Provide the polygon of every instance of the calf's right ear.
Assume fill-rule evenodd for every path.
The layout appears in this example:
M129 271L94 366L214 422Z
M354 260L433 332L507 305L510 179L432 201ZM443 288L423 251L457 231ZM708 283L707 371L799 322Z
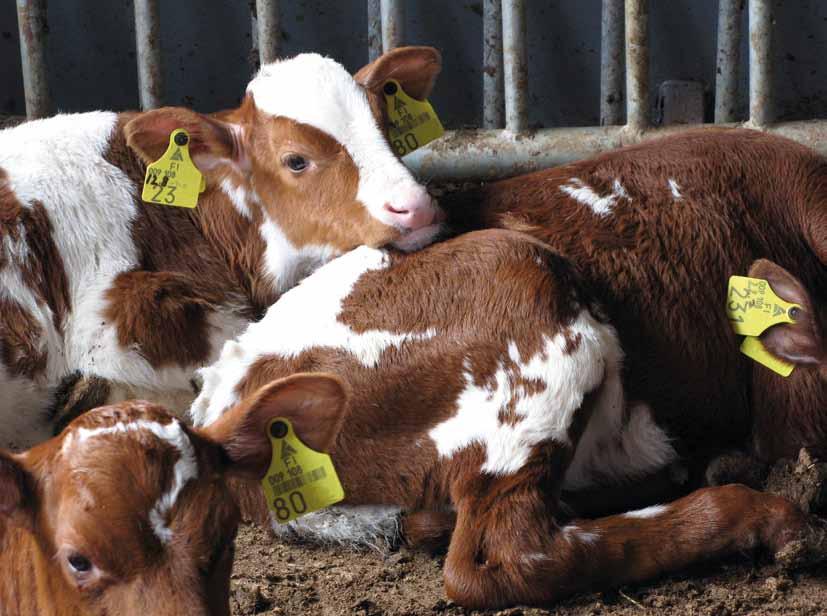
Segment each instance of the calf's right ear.
M288 418L298 438L309 447L318 451L330 451L341 428L347 405L347 395L342 380L332 375L317 373L301 373L269 383L228 411L215 422L201 431L205 436L222 447L229 459L228 472L233 475L258 479L263 477L270 465L272 453L271 442L267 432L270 421L277 417Z
M29 504L31 480L28 474L21 464L10 455L0 450L0 516L10 516L21 511Z

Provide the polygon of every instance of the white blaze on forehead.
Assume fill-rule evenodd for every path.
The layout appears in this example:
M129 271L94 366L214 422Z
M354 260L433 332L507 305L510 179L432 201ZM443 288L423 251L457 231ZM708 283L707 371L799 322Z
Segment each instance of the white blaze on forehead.
M213 422L226 410L238 401L237 388L254 363L263 357L294 358L306 351L316 348L334 348L349 353L366 367L376 367L383 353L389 348L400 348L405 342L426 340L435 336L435 330L398 333L376 329L358 332L339 320L344 300L349 296L358 280L368 272L386 268L389 264L388 254L384 251L362 246L326 264L281 297L267 312L262 320L253 324L237 339L226 343L217 363L200 371L204 381L201 392L191 407L191 418L196 425L206 425Z
M549 440L564 444L571 444L568 432L575 413L580 409L585 395L601 385L609 362L614 362L619 355L619 345L613 329L598 322L585 309L566 330L551 337L544 336L544 344L541 352L523 361L514 343L509 346L509 354L515 368L507 368L501 364L494 376L495 383L490 386L477 386L469 369L465 375L466 385L457 401L457 412L453 417L435 426L429 433L441 456L446 457L474 443L481 443L486 449L486 458L481 470L495 475L516 473L527 461L536 445ZM527 394L524 387L513 385L514 376L542 383L543 391ZM500 415L513 402L517 420L513 425L500 422ZM580 337L575 349L567 351L568 339Z
M392 203L395 194L416 189L418 184L407 169L393 154L377 124L364 90L338 62L317 54L301 54L292 58L264 65L248 86L247 93L251 94L258 109L271 115L288 118L300 123L311 125L336 139L347 151L359 170L359 183L357 199L363 203L374 217L389 225L393 224L384 208L386 202Z
M81 444L90 439L110 435L128 435L132 432L139 431L149 432L170 445L178 452L179 457L175 464L173 481L169 489L159 497L149 514L155 535L164 543L169 543L173 535L166 523L166 517L174 505L181 491L188 481L198 477L198 467L193 445L179 422L174 420L167 424L143 420L137 420L126 423L118 423L108 426L93 429L79 428L64 440L63 449L65 455L76 443Z

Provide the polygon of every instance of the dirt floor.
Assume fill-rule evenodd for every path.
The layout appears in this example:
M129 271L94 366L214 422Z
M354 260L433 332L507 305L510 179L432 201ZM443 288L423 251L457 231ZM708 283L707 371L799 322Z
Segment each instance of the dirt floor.
M563 616L642 615L646 614L727 616L734 615L827 615L827 564L804 572L785 573L765 557L745 554L723 562L707 563L654 582L573 598L549 610L517 608L496 612L467 611L446 600L442 583L443 557L405 550L381 552L285 543L256 527L244 526L239 533L235 568L232 578L231 602L234 616L258 614L387 616L494 614L501 616L536 616L553 614ZM796 501L804 510L823 513L827 504L827 464L803 449L798 460L783 461L761 473L761 486ZM748 471L754 471L754 465L743 457L723 456L717 470L725 481L748 481Z

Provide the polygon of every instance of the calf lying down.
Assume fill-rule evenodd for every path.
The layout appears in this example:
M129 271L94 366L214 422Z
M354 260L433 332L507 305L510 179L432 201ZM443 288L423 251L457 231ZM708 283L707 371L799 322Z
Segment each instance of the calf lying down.
M404 510L402 533L412 543L451 538L444 573L448 596L471 608L546 603L575 592L645 579L706 558L756 547L766 548L788 564L801 564L823 550L824 535L787 501L735 485L700 490L670 504L593 520L571 520L558 498L562 488L581 488L643 476L669 464L676 456L668 436L654 423L645 401L626 401L620 375L622 356L615 331L601 316L567 263L529 237L505 231L483 231L463 236L409 256L363 247L329 263L281 298L260 321L224 348L217 363L203 371L204 386L191 411L196 425L219 426L249 412L262 388L298 373L336 373L349 393L342 418L334 416L311 392L301 418L304 428L334 440L331 454L345 491L346 517L308 517L293 530L323 530L336 539L367 539L352 523L361 517L372 532L388 532L371 526L389 511ZM256 513L266 517L264 501L255 493Z

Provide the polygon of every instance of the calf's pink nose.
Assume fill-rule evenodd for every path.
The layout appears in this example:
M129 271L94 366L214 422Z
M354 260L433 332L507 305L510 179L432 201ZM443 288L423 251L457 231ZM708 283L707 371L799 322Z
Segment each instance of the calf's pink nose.
M385 203L384 208L393 224L411 230L415 230L433 224L437 214L436 208L426 190L422 189L403 196L392 203Z

